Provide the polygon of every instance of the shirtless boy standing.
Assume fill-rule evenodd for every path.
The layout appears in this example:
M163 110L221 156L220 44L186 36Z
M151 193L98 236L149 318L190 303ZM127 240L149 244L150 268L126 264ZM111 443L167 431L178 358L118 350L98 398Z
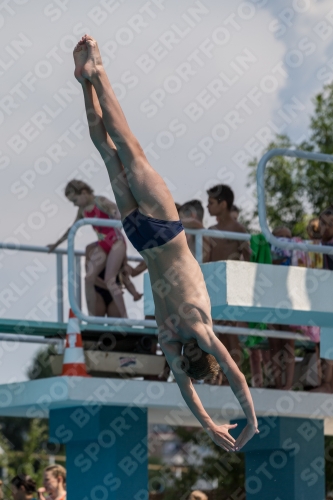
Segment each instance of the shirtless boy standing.
M150 166L138 141L130 129L105 72L97 43L92 37L85 35L74 49L75 76L82 86L91 138L105 162L126 234L134 246L141 254L147 265L152 285L159 335L159 343L173 372L183 397L192 412L216 444L228 451L238 450L258 431L252 398L244 376L239 370L226 349L213 333L210 301L200 267L188 248L186 237L170 192L160 175ZM231 425L216 425L205 410L191 382L191 377L204 378L221 367L229 379L231 388L237 397L247 418L247 424L236 441L229 433Z
M232 213L234 196L232 189L226 185L221 184L213 187L207 191L208 197L208 203L207 207L210 215L216 217L217 224L209 227L209 229L241 233L247 233L246 228L237 221ZM240 260L242 255L245 261L250 261L251 250L248 241L244 241L215 238L211 238L211 245L209 261L232 260Z
M195 199L187 202L180 206L179 211L179 216L181 221L184 228L195 229L203 229L204 227L203 223L204 209L200 200ZM202 245L203 251L202 262L207 262L208 261L210 249L209 238L203 236L203 243ZM195 257L195 236L187 233L186 238L191 252Z
M235 218L233 211L234 194L232 190L228 185L220 184L213 187L207 191L208 197L208 203L207 207L210 215L216 217L218 223L208 228L211 229L232 232L243 233L247 233L246 229ZM210 238L210 249L209 256L207 261L210 262L228 260L240 260L242 256L244 261L250 261L251 249L248 241L244 241L220 238ZM241 368L242 358L242 353L238 337L237 335L229 334L220 334L218 338L223 342L239 368ZM216 324L227 325L232 325L233 322L220 321ZM247 326L247 324L237 322L237 326Z

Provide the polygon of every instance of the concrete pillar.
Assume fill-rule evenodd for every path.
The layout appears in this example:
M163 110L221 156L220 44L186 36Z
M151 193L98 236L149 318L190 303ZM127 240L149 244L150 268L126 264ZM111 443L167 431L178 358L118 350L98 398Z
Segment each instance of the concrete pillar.
M241 451L245 453L246 471L246 500L316 500L325 500L325 461L323 420L285 417L267 417L258 419L260 434L253 437ZM237 433L233 432L235 438L246 425L246 419L232 420L232 423L238 423Z
M147 416L147 410L143 408L131 407L107 406L88 405L75 407L50 410L50 441L66 444L67 492L67 500L148 500Z

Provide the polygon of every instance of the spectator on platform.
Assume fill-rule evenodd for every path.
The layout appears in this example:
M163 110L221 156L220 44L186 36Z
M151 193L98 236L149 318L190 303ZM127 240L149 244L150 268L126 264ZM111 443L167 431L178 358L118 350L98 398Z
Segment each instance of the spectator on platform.
M311 243L317 245L321 244L320 222L319 218L312 218L309 222L307 226L307 232ZM311 268L319 269L323 269L323 254L313 252L309 252L310 264Z
M270 355L272 371L276 389L290 390L293 384L295 364L295 351L294 340L292 339L269 338ZM273 265L277 265L290 266L292 263L292 251L288 249L285 249L272 245L271 249L272 255L272 261ZM275 237L285 241L291 241L292 237L291 231L285 226L274 228L273 233ZM288 328L284 325L279 325L273 324L270 329L281 330Z
M204 229L203 221L204 213L204 209L202 204L200 200L194 199L183 204L179 209L179 215L183 225L185 229ZM207 262L209 255L210 247L209 242L209 238L203 236L203 262ZM186 237L190 250L195 257L195 235L193 235L186 233Z
M233 217L235 221L238 221L240 213L240 212L239 208L235 205L233 204L231 208L230 213L231 217Z
M322 245L333 246L333 205L326 209L320 214L319 221L319 225L321 237L321 241ZM333 382L333 361L328 359L321 359L321 383L318 388L313 389L313 392L318 392L333 393L333 388L332 386ZM333 256L328 254L323 254L323 269L329 270L333 270Z
M94 287L96 292L95 311L95 316L121 317L118 307L111 294L105 281L105 267L95 279ZM130 272L128 268L127 260L126 260L116 278L116 282L120 289L124 286L133 297L134 302L140 300L142 296L136 289L133 283L130 279ZM86 266L86 272L89 265L90 253L94 250L95 244L91 244L87 245L85 258Z
M322 245L333 246L333 205L323 211L320 215L320 227L321 239ZM329 270L333 270L333 255L324 254L323 263L323 268Z
M62 465L54 464L56 465L51 465L45 468L44 471L43 487L39 488L37 491L38 496L38 500L66 500L66 470ZM46 492L48 496L44 496Z
M290 390L293 383L295 362L294 347L294 340L290 339L277 339L271 338L269 340L273 372L276 388ZM271 246L273 264L288 266L308 267L314 267L309 252L297 249L292 250L281 248L273 245ZM289 329L295 333L299 332L310 338L314 342L318 343L319 339L320 331L319 327L302 325L290 325ZM278 227L273 231L273 235L282 240L298 243L302 243L302 239L298 237L292 237L291 231L286 227ZM276 330L287 328L282 325L275 325Z
M121 289L119 285L117 285L116 278L126 259L126 245L124 237L120 229L116 228L94 225L93 228L97 235L97 240L93 245L89 254L89 259L86 264L85 290L89 314L95 315L96 295L94 286L95 280L101 271L106 268L106 284L115 302L122 317L127 317L127 314ZM102 220L115 219L120 219L119 211L115 203L102 196L95 196L92 187L80 180L74 179L65 186L65 197L78 208L75 222L83 218L97 218ZM70 227L55 243L48 245L49 251L53 251L60 244L67 239L70 229Z
M188 500L208 500L208 496L206 494L199 490L194 490L196 491L191 492L190 497L189 495Z
M216 217L216 224L210 227L210 229L239 233L247 233L246 228L237 221L231 212L234 200L234 193L228 185L220 184L211 188L207 191L208 197L208 203L207 207L210 215ZM242 255L244 261L250 261L251 252L250 248L249 241L244 241L221 238L209 238L208 258L208 262L212 262L226 260L240 260ZM240 369L242 364L243 354L238 337L237 335L229 334L220 334L219 337L229 352ZM216 323L225 326L230 326L235 325L235 322L225 321L216 321ZM247 324L237 322L237 326L247 326Z
M104 281L105 271L103 270L95 280L96 301L95 312L96 316L100 316L115 317L120 317L119 311ZM117 277L117 283L120 284L118 276Z
M35 494L37 494L36 487L36 482L28 475L21 474L14 477L11 481L11 489L13 500L36 500ZM4 497L2 495L0 498Z
M208 197L208 203L207 207L210 215L216 217L216 224L208 228L210 229L240 233L247 233L246 228L237 221L231 213L234 199L234 194L231 188L226 185L221 184L213 187L207 191ZM240 260L241 254L245 261L249 261L251 253L249 242L236 240L216 238L210 238L210 248L209 261L232 260Z
M323 269L323 254L320 254L312 252L306 252L295 250L292 253L292 265L297 265L300 267L316 268ZM291 325L291 330L302 334L310 338L312 342L319 344L320 338L320 327L303 325L300 326L296 325ZM307 232L309 236L311 244L321 244L319 222L319 218L315 218L310 220L307 226ZM297 242L302 242L302 239L296 237L291 240Z
M147 270L147 266L145 262L143 261L138 264L137 264L135 268L131 267L128 263L127 266L127 268L129 272L129 273L132 277L136 277L137 276L143 272Z

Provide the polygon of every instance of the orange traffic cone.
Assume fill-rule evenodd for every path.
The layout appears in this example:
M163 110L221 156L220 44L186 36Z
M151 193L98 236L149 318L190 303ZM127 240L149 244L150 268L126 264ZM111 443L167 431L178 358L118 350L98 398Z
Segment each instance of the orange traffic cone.
M82 344L82 338L78 320L70 308L67 329L66 340L62 372L62 376L74 376L89 377L86 370L83 347Z

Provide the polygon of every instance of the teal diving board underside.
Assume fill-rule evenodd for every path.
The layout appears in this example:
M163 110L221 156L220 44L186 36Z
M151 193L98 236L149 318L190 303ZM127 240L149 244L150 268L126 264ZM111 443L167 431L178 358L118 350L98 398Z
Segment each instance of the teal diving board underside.
M331 271L293 267L277 266L236 261L220 261L211 263L202 264L201 267L211 301L211 310L213 319L292 325L316 325L324 327L333 327L333 275ZM154 315L153 295L148 274L144 276L144 307L145 315ZM167 277L153 286L157 291L168 288Z
M0 333L14 333L20 335L34 335L44 337L65 337L68 323L50 322L13 319L6 319L0 318ZM158 332L153 328L147 328L127 326L122 327L117 325L102 325L84 324L80 323L80 331L83 333L100 335L101 333L114 332L123 332L137 334L154 334Z

